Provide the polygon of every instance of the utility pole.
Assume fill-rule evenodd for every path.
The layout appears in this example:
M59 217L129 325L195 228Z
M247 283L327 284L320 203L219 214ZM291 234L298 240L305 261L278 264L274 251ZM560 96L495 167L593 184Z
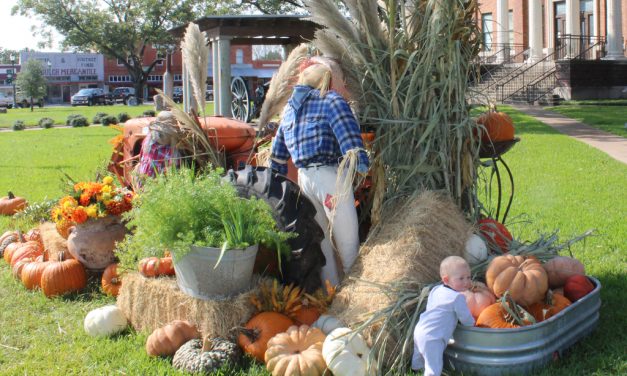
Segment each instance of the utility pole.
M13 54L10 55L10 59L12 66L12 77L11 77L13 92L13 108L17 108L16 101L16 88L15 83L16 75L15 64L16 56Z

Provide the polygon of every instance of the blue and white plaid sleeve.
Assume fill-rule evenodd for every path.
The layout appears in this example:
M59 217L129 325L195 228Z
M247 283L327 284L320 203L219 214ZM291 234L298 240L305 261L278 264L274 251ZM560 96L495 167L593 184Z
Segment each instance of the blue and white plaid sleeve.
M358 168L360 172L366 172L369 166L369 162L367 154L364 149L364 147L359 126L347 102L341 96L335 95L330 102L331 114L329 118L330 124L337 139L343 156L350 150L356 148L361 149L358 154L359 164Z
M274 170L281 174L286 175L288 170L287 165L287 161L290 157L290 155L286 145L284 136L283 127L280 125L275 136L272 144L271 155L271 162L270 167Z

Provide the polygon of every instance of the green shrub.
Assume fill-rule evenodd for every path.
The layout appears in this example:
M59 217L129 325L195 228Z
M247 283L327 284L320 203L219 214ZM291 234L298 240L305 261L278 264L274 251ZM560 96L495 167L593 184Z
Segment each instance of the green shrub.
M101 121L102 125L104 126L108 126L112 124L118 124L118 118L112 115L108 115L108 116L102 118Z
M143 112L143 117L154 117L156 116L156 112L153 110L147 110Z
M53 119L48 117L43 117L45 118L41 118L38 122L39 127L48 129L54 126L54 121Z
M123 113L119 113L117 117L119 123L124 123L130 119L131 117L125 112L121 112Z
M12 129L15 131L25 130L25 126L24 121L20 120L16 120L13 124Z
M74 115L69 115L66 121L66 125L74 127L84 127L89 126L89 123L86 117L82 115L78 114L72 114Z
M99 112L93 117L92 122L94 124L100 124L102 123L102 119L110 115L106 114L108 113L101 112Z

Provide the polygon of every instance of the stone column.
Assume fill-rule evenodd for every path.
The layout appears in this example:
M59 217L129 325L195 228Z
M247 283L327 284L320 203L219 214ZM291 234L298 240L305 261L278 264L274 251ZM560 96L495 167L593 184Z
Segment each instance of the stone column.
M547 22L545 26L547 42L547 54L554 53L556 48L555 43L556 32L557 32L554 20L555 18L555 11L553 2L550 0L547 2L545 2L546 22Z
M540 0L529 0L528 7L529 5L529 34L528 32L529 40L529 48L530 50L528 62L531 63L537 62L543 58L542 35L542 10Z
M173 93L173 89L174 79L173 75L171 71L172 52L167 50L166 55L166 67L165 72L163 76L163 91L165 95L172 99Z
M626 59L623 49L622 42L622 19L621 0L607 0L606 4L607 6L607 37L606 44L607 54L605 59L612 60L622 60Z
M232 97L230 85L231 85L231 66L230 57L231 37L220 36L214 39L214 51L213 55L214 63L213 67L214 81L214 108L218 108L217 114L227 117L231 117L231 105ZM216 77L217 79L217 87L216 84Z
M218 94L220 85L219 66L218 56L219 57L218 45L215 39L213 37L210 41L212 50L212 69L213 79L214 101L214 115L218 116L222 115L220 111L220 97Z
M580 0L566 0L566 13L565 34L569 35L570 39L566 41L566 57L575 57L580 53L579 36L581 32L580 27Z
M496 35L497 39L497 51L499 51L498 62L509 62L510 52L508 47L509 41L509 13L508 0L497 0L497 31Z

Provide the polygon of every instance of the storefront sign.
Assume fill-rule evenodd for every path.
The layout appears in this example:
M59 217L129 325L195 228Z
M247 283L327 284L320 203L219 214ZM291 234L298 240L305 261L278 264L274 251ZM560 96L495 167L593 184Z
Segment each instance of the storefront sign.
M21 56L20 60L22 65L30 59L35 59L42 62L44 69L44 74L49 81L90 82L104 80L104 60L103 55L99 54L83 53L34 52L21 52Z

